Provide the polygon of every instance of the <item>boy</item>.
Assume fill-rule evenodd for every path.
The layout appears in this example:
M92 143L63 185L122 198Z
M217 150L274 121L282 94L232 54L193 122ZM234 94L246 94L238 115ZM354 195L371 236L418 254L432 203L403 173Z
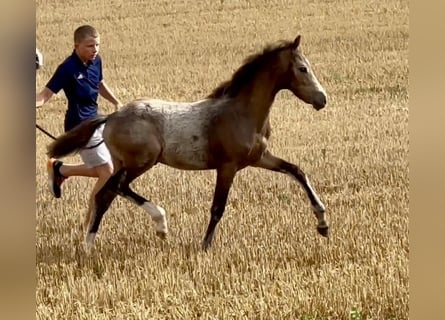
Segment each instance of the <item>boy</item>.
M65 132L73 128L82 122L97 115L97 99L99 94L114 105L116 110L122 105L105 83L102 77L102 61L99 55L100 36L95 28L89 25L84 25L77 28L74 33L74 49L71 55L61 63L43 90L36 95L36 107L40 107L61 90L65 92L68 102L68 108L65 115L64 127ZM113 167L110 154L105 144L101 143L103 124L95 132L85 148L79 153L84 163L79 165L66 164L59 160L49 159L47 165L50 191L57 198L61 198L61 185L64 180L71 176L97 177L98 179L92 191L90 202L91 204L95 195L113 173Z

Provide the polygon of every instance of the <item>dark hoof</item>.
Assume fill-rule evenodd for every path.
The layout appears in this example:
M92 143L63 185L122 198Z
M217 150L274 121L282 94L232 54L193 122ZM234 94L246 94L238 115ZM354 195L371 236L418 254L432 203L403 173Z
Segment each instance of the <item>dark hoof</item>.
M317 227L317 229L318 233L324 237L328 237L329 235L329 227L327 226L321 226Z
M211 245L211 241L207 241L206 240L202 241L201 245L201 249L206 252L207 251L210 249Z
M167 237L167 233L163 232L161 232L157 231L156 233L156 237L157 235L160 239L165 240Z

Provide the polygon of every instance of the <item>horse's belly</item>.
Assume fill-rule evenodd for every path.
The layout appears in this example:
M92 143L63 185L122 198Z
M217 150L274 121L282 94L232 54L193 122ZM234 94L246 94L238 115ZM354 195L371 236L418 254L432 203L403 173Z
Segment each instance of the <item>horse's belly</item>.
M207 144L203 143L189 142L184 141L182 142L171 142L166 141L162 155L161 162L173 167L180 169L189 170L199 170L208 169L208 163L209 161Z

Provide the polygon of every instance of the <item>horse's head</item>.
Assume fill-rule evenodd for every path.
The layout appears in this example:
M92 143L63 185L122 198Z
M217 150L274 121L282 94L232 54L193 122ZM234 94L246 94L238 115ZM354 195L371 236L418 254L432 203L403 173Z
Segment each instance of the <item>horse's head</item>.
M40 50L36 48L36 70L40 69L43 65L43 55L40 51Z
M286 56L289 61L286 65L288 69L286 75L286 83L283 88L290 90L299 98L305 102L312 105L317 110L323 109L327 102L327 95L324 89L319 82L316 77L307 58L302 54L298 48L302 36L298 35L289 47L290 54L286 54Z

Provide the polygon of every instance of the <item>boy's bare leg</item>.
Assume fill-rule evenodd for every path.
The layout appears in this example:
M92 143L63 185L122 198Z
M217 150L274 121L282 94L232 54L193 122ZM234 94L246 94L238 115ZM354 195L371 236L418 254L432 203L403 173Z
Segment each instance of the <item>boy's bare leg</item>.
M84 164L79 165L67 164L63 163L60 167L59 170L60 174L67 178L73 176L95 177L98 177L98 174L96 168L92 168L88 167Z
M107 181L111 176L113 172L113 167L108 164L104 164L90 169L94 169L95 177L99 177L95 184L92 191L90 196L88 210L86 214L85 222L84 223L84 227L85 231L89 231L87 229L91 218L91 214L94 207L95 196L100 189L104 186Z

